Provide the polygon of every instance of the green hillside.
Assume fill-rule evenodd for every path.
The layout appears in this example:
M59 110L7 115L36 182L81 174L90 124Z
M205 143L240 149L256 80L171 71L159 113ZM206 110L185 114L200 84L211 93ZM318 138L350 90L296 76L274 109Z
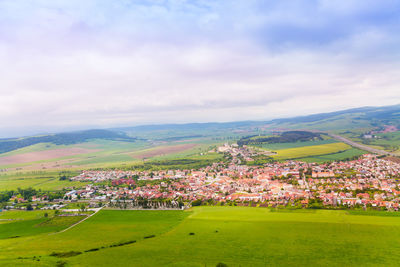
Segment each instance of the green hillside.
M20 232L30 233L26 236L0 239L0 266L28 265L33 266L173 266L234 266L363 266L373 265L390 266L397 266L400 232L400 217L395 213L355 211L297 210L271 210L264 208L234 207L198 207L188 211L146 211L104 210L66 232L53 234L29 231L29 227L35 226L20 227ZM8 222L16 225L13 234L18 235L19 222ZM27 222L36 218L26 218Z

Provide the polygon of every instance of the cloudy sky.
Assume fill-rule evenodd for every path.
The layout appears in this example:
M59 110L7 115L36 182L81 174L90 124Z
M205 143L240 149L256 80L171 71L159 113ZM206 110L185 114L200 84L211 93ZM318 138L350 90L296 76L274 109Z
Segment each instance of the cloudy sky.
M331 111L368 105L377 106L400 103L400 2L396 0L228 0L224 1L212 0L148 0L0 0L0 136L19 135L60 130L159 123L172 123L218 121L258 120Z

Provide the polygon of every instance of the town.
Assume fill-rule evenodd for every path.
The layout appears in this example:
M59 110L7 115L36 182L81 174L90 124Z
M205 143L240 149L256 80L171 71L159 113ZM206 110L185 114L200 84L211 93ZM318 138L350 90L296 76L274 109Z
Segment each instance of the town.
M399 178L400 164L371 154L366 154L355 160L333 162L322 164L291 161L266 163L261 166L256 166L241 164L241 159L251 160L258 153L250 148L226 144L217 150L225 154L230 160L223 162L216 162L209 166L195 170L129 171L115 170L89 170L69 179L73 181L90 182L84 188L70 190L58 199L52 199L56 203L60 202L65 203L84 200L90 203L94 207L106 204L112 207L126 208L175 209L181 209L196 205L228 205L268 207L321 208L368 208L398 211L400 199ZM46 201L46 196L39 197L33 196L31 202L41 202ZM64 205L52 205L54 209ZM25 200L20 198L16 202Z

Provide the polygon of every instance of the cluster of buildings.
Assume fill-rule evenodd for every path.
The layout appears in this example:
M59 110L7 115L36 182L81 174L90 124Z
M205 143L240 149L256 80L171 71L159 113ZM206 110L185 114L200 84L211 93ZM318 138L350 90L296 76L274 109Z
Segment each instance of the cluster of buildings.
M343 162L334 162L325 164L307 163L295 161L268 163L261 166L241 165L237 158L251 158L252 152L242 148L227 145L218 150L232 155L229 163L224 162L214 163L210 166L196 170L135 171L86 171L71 179L79 181L93 181L85 189L68 192L68 199L80 198L92 200L107 201L129 200L133 201L142 200L155 202L169 200L178 200L187 203L207 203L227 205L279 206L320 207L372 207L383 209L398 210L400 201L400 164L368 154L363 156L356 160ZM109 183L100 183L105 181Z

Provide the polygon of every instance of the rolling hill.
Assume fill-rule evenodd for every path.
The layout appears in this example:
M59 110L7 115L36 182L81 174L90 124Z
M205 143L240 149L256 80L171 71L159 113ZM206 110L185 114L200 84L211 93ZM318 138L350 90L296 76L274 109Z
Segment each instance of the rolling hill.
M263 136L271 143L285 143L286 148L300 147L307 142L293 143L290 138L276 137L277 133L305 133L304 141L320 138L318 134L303 131L325 131L377 149L385 150L396 154L400 153L400 123L400 105L381 107L365 107L291 118L278 119L267 121L248 121L217 123L200 123L178 124L150 125L91 130L14 138L0 139L0 168L17 170L26 169L81 168L128 164L145 160L196 157L219 144L255 137L259 141ZM311 160L317 160L314 153L310 153ZM313 140L313 145L318 145L317 140ZM355 151L354 156L362 151ZM343 157L347 159L347 151ZM308 148L302 151L312 151ZM304 158L308 157L302 154Z

